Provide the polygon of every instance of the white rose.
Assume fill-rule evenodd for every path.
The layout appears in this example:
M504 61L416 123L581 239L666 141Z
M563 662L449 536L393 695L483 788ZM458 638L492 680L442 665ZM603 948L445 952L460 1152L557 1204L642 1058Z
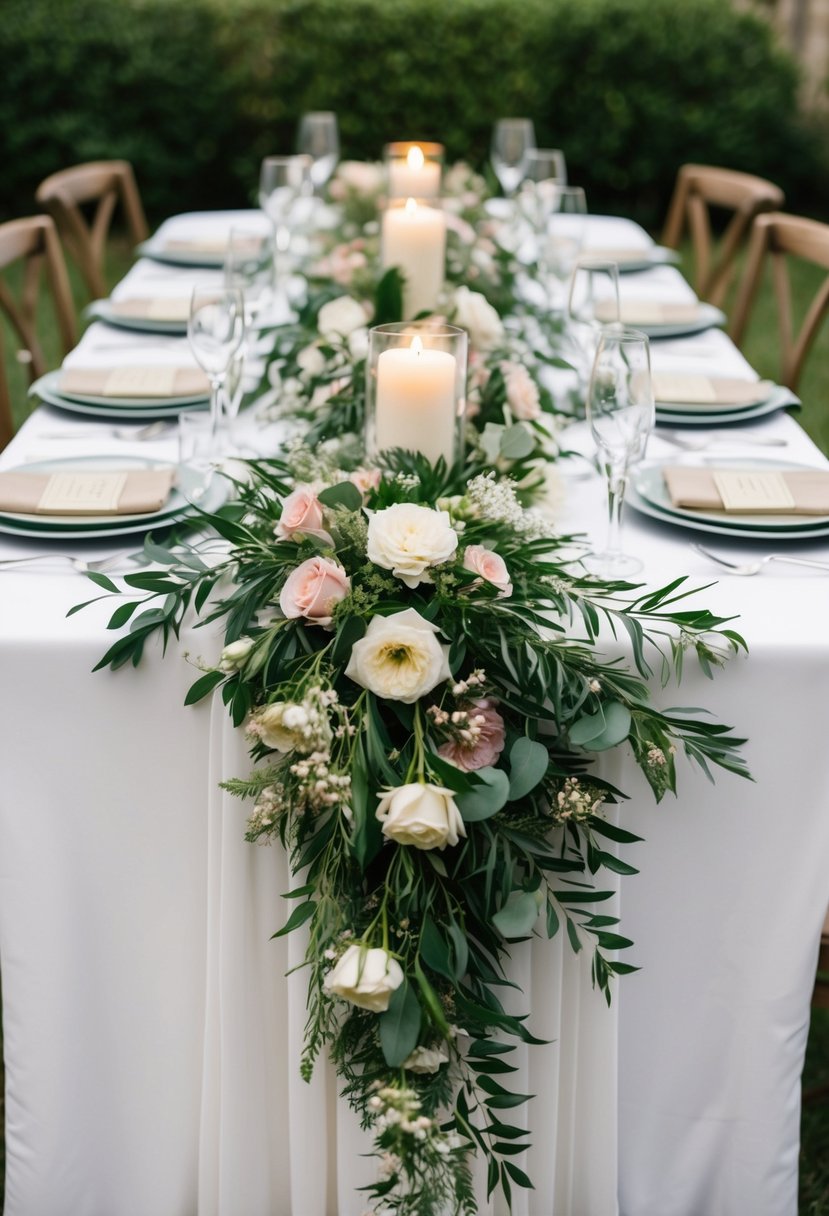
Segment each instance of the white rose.
M296 358L297 365L307 376L312 377L321 374L325 367L325 359L320 350L316 345L309 345L301 350Z
M348 343L350 354L354 360L359 360L367 357L369 341L368 336L368 328L364 325L352 331L348 338Z
M223 648L219 664L219 670L226 673L231 673L240 670L254 645L253 639L246 637L242 637Z
M449 1058L446 1046L442 1044L435 1048L429 1048L421 1046L416 1047L403 1063L402 1068L417 1074L428 1074L437 1072L443 1064L448 1063Z
M383 187L385 179L385 170L383 165L369 162L353 161L343 161L338 167L336 177L348 188L359 194L368 196L378 193Z
M307 712L304 707L290 702L277 702L267 706L256 714L252 720L252 728L266 747L283 752L289 752L295 749L307 752L330 736L330 729L326 723L318 724L311 733L308 729L309 721Z
M345 674L356 683L382 697L412 704L450 676L448 661L449 646L440 644L436 637L438 627L426 620L414 609L410 608L386 617L373 617L363 638L354 644Z
M384 792L377 796L381 799L376 815L383 825L383 835L397 843L425 850L437 848L443 850L447 845L456 846L460 836L466 836L465 826L450 789L422 782L414 782Z
M348 336L355 330L365 326L366 320L366 315L362 307L356 300L349 296L341 296L325 304L320 310L318 317L318 328L323 337L330 340Z
M498 314L481 293L474 292L463 286L457 289L454 296L454 318L457 325L467 330L472 345L479 350L490 350L502 340L504 334L502 322Z
M402 984L404 977L400 964L381 948L368 948L359 944L352 944L346 950L336 965L326 976L324 984L327 991L365 1009L378 1013L387 1010L392 993Z
M410 588L432 580L427 572L428 568L449 560L457 549L458 539L447 513L411 503L399 503L373 514L368 524L367 555L369 560L385 569L390 570Z

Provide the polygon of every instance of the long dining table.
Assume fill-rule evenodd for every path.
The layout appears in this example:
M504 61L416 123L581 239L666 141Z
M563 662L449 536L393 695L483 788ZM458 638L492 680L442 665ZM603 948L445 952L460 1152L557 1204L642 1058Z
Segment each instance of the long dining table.
M214 663L222 642L215 628L185 628L166 656L152 643L137 670L90 672L109 644L110 601L65 615L95 591L57 553L103 558L126 546L110 539L64 544L0 534L0 962L6 1078L6 1216L360 1216L366 1206L356 1188L372 1180L365 1134L338 1094L332 1070L321 1062L309 1084L298 1075L305 1011L302 961L302 933L271 941L286 916L289 871L282 851L244 843L244 808L218 784L247 770L247 747L219 701L183 707L199 656ZM751 539L707 536L626 509L625 546L644 560L643 582L657 587L682 574L702 589L697 601L735 622L750 647L709 681L689 660L682 684L655 691L665 705L703 705L743 736L753 782L719 771L714 782L680 758L678 795L656 806L625 746L605 755L601 772L628 793L618 820L645 839L625 852L641 873L617 882L613 902L641 970L617 984L610 1009L590 984L589 962L558 938L514 947L511 974L523 991L509 995L545 1046L518 1049L516 1086L536 1095L526 1110L534 1139L525 1161L536 1190L515 1195L514 1216L796 1216L801 1080L820 930L829 897L829 750L826 746L826 690L829 686L829 575L818 570L772 563L754 578L729 574L691 546L697 539L734 561L770 551ZM178 458L175 432L133 440L101 422L42 405L0 456L0 469L73 454ZM704 440L708 451L737 459L770 454L820 469L828 464L792 416L781 410L739 425L654 432L648 458L686 460L684 441ZM87 330L69 365L101 368L163 355L187 363L186 339L135 334L95 321ZM652 342L654 369L755 376L721 329ZM602 540L606 510L603 480L585 459L563 464L556 513L563 529ZM694 302L693 292L674 266L622 275L622 299ZM177 270L143 257L130 272L129 291L171 292L216 272ZM590 217L587 248L651 242L631 221ZM233 218L221 213L170 220L167 233L224 232ZM240 421L246 443L267 452L276 431L258 425L253 407ZM829 539L786 543L785 551L829 561ZM591 454L585 423L567 430L567 447ZM499 1216L504 1207L480 1194L480 1213ZM38 554L45 560L4 568L3 560Z

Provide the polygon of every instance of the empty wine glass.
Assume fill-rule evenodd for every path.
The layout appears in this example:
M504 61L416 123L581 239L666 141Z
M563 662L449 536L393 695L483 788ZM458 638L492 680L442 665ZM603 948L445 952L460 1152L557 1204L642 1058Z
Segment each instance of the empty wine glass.
M569 342L569 353L578 373L580 398L584 401L599 338L604 325L620 322L618 265L614 262L584 257L578 259L571 276L567 315L567 335Z
M235 432L237 420L244 392L244 370L246 349L244 341L231 359L221 394L221 410L226 429L227 450L233 454L239 450Z
M310 176L311 182L316 192L321 192L332 175L338 161L340 152L337 118L335 112L309 112L302 116L299 125L297 139L297 151L311 157Z
M231 226L225 253L224 270L225 287L243 291L246 327L250 327L259 316L267 311L274 299L275 283L275 264L273 244L258 231Z
M641 571L642 561L624 553L621 547L621 516L629 466L643 456L648 436L654 424L654 402L650 368L649 341L645 334L616 324L604 328L599 339L587 397L587 418L598 450L599 460L607 479L609 524L606 547L584 559L586 568L609 580L624 579Z
M528 153L535 148L535 135L532 121L526 118L505 118L497 121L494 128L491 149L491 160L494 171L507 198L513 197L518 187L525 176L528 160Z
M548 216L546 230L540 241L538 253L538 269L547 292L549 305L552 311L564 311L567 303L567 286L574 267L581 253L586 230L587 205L584 191L581 187L557 186L552 210Z
M566 185L566 166L563 153L558 149L530 149L526 156L525 176L517 196L518 211L533 235L529 253L531 260L538 261L539 245L547 230L550 216L557 206L560 188Z
M221 394L230 365L244 338L244 302L242 292L234 288L196 288L192 292L188 325L188 340L195 359L206 373L210 383L210 403L212 432L214 439L218 432L221 406Z
M312 163L310 156L303 154L288 156L272 156L264 159L260 170L259 199L260 206L272 224L276 255L288 253L291 243L291 229L294 211L298 199L312 191L310 171Z

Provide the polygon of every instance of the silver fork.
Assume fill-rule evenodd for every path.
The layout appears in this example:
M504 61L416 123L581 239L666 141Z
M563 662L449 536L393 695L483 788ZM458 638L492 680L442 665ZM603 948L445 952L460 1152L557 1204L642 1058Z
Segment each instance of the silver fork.
M75 571L82 574L93 573L104 573L115 569L125 563L135 563L144 556L142 552L128 554L117 554L106 558L89 561L70 555L59 553L34 555L15 559L0 559L0 570L8 569L29 563L41 563L55 561L67 561Z
M782 437L762 436L751 436L735 435L731 437L724 435L712 435L694 438L680 435L675 431L654 430L654 436L685 450L692 451L702 451L712 445L725 444L738 446L744 444L748 446L767 447L784 447L788 445L788 441Z
M169 431L176 430L177 423L158 419L140 428L121 426L104 427L93 430L89 429L76 429L61 431L43 431L36 438L45 439L87 439L102 436L131 441L148 441L159 437Z
M817 569L829 573L829 562L823 562L781 554L770 554L756 560L740 563L735 563L716 554L696 543L692 543L691 547L704 556L727 569L734 575L747 576L757 575L768 563L775 561Z

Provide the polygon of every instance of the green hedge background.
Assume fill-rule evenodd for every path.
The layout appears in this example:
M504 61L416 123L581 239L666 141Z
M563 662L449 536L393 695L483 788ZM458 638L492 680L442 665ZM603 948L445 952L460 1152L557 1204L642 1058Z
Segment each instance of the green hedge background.
M4 0L0 25L0 122L5 148L0 177L0 217L30 213L34 188L48 172L83 160L118 156L132 160L151 219L190 208L251 202L261 156L292 150L298 116L309 108L337 110L345 158L376 158L387 139L438 137L451 157L486 163L492 122L503 114L527 114L535 120L539 145L561 146L567 155L571 180L586 187L591 210L624 211L651 225L661 221L679 163L692 160L741 168L771 177L786 190L790 203L808 211L827 190L820 136L797 114L797 71L758 18L734 12L724 0Z

